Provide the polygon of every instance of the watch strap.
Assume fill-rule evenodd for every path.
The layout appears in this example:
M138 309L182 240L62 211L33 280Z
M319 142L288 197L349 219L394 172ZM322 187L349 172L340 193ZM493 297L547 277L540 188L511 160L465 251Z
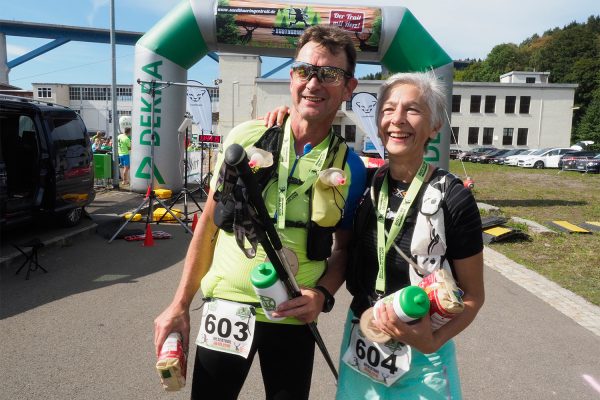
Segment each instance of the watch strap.
M335 299L333 295L328 291L328 289L320 285L318 285L313 288L324 294L325 299L322 311L326 313L330 311L333 307L335 303Z

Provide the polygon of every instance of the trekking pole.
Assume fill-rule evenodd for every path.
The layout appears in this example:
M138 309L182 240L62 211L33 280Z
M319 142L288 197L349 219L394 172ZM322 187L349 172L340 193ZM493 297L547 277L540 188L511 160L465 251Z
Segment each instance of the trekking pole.
M290 264L283 250L282 243L267 210L254 175L249 166L247 155L243 147L237 144L232 144L227 149L225 153L225 163L236 169L239 177L244 184L250 205L256 210L258 217L262 223L267 235L260 243L266 252L268 257L275 269L279 278L284 284L291 298L299 297L301 294L299 287L291 271ZM307 324L313 336L315 341L334 376L337 385L338 375L332 359L314 321Z

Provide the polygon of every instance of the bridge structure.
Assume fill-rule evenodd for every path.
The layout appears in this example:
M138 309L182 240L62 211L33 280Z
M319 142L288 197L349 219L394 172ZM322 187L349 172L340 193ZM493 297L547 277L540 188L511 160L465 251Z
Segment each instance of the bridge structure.
M9 84L9 76L10 70L37 57L72 41L83 42L110 44L110 29L86 28L82 27L7 20L0 20L0 83ZM6 36L14 36L34 38L50 39L50 42L13 59L8 61ZM143 36L145 32L139 32L115 30L115 43L119 45L135 46L138 40ZM212 51L208 56L218 62L218 54Z

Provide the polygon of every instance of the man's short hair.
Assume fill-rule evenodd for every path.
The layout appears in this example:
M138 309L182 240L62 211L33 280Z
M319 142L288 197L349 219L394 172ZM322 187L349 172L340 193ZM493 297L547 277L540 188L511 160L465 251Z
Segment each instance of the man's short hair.
M324 47L333 54L336 55L343 51L346 55L348 65L346 70L352 75L354 75L356 64L357 53L351 36L348 32L334 25L315 25L306 29L299 38L296 51L295 57L297 57L300 50L303 46L310 42L315 42Z
M124 129L124 133L127 134L131 133L131 127L127 127Z

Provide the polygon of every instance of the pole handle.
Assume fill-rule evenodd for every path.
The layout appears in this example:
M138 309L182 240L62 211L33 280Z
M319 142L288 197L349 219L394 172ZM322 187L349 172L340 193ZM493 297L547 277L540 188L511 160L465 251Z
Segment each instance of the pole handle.
M257 183L253 173L248 164L248 157L243 147L238 144L232 144L227 149L225 153L225 163L235 168L246 189L250 204L254 207L257 212L258 216L263 223L267 234L275 250L280 251L283 246L269 215L265 205Z

